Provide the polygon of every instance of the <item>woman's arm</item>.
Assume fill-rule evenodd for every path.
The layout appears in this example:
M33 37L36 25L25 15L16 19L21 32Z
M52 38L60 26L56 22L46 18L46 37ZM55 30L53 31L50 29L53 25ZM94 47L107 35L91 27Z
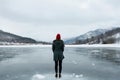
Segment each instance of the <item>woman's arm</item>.
M64 41L62 41L62 51L64 51Z
M53 53L55 49L54 42L53 40L52 47L52 48Z

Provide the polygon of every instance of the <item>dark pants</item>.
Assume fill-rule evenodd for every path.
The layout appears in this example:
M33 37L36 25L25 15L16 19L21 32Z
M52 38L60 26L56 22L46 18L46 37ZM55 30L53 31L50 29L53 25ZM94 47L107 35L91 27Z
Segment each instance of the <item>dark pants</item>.
M62 71L62 60L57 60L59 61L55 61L55 72L58 73L58 66L59 68L59 73L63 72Z

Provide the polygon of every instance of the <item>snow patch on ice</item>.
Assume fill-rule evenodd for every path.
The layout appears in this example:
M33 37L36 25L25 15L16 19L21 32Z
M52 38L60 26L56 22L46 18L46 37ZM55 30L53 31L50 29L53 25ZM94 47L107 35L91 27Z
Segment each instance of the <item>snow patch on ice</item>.
M86 78L85 77L83 74L75 74L77 73L69 74L62 74L62 77L60 78L55 78L54 74L50 74L52 73L48 74L40 75L42 74L36 74L31 77L31 80L89 80Z
M45 78L45 76L40 74L35 74L34 76L33 74L32 80L41 80Z
M72 77L79 78L83 78L83 74L78 75L78 74L73 73L72 76Z

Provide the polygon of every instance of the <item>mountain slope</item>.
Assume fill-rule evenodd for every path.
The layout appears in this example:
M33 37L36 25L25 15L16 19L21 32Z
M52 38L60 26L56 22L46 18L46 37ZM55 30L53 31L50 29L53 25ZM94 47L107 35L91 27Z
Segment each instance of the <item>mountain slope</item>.
M94 31L90 31L82 35L78 36L77 37L66 40L65 41L66 44L75 44L77 42L75 41L81 40L85 40L92 37L92 36L96 36L106 32L108 30L104 29L98 29Z
M29 38L20 36L6 32L5 32L1 30L0 31L0 43L6 43L4 42L9 43L36 43L36 40Z
M66 44L107 44L118 43L120 40L120 35L119 37L120 30L119 26L118 28L108 29L99 29L92 31L90 31L84 34L79 36L65 41Z

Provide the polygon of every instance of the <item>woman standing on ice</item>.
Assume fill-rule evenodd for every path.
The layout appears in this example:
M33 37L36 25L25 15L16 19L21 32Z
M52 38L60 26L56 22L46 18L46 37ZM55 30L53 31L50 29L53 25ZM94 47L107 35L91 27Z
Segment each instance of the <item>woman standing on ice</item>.
M62 66L62 61L64 58L63 52L64 50L64 43L62 39L61 41L61 37L60 34L57 34L56 36L56 40L53 41L52 48L54 55L53 57L55 62L55 74L56 72L55 77L57 78L59 75L59 78L61 78ZM58 75L58 70L59 70L59 74ZM58 68L59 68L60 69L58 69Z

